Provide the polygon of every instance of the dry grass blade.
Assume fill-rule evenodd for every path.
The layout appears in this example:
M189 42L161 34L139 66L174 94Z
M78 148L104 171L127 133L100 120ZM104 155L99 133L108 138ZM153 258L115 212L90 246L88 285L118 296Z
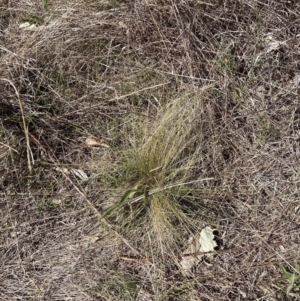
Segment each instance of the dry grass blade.
M63 175L71 184L75 189L83 198L87 204L89 208L91 208L98 218L102 220L106 226L114 232L117 236L121 238L126 245L136 254L141 256L141 253L131 246L129 242L113 228L113 226L103 218L102 214L93 204L89 199L85 193L78 187L66 172L62 169L61 170L61 171ZM30 133L28 133L35 143L43 150L50 160L54 165L54 166L59 167L60 165L59 163L46 149L36 137Z
M29 141L28 129L26 124L26 120L25 118L23 105L21 100L20 95L17 89L11 80L4 78L0 78L0 80L8 82L13 88L17 97L19 106L20 108L23 126L23 129L25 137L27 150L27 158L28 168L30 172L32 171L31 158L30 139Z

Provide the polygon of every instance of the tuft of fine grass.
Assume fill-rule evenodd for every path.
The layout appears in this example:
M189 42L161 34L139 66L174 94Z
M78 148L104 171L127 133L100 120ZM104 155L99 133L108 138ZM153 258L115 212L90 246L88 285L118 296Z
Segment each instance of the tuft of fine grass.
M188 187L195 183L202 182L201 175L195 175L194 168L199 158L197 151L202 140L201 121L197 117L197 111L202 102L200 93L192 93L173 101L163 108L154 118L148 115L133 121L130 125L131 129L130 134L125 140L123 147L118 152L114 170L114 175L119 183L123 190L123 199L107 209L103 216L113 215L120 224L124 227L124 218L129 232L134 228L138 227L145 237L151 235L151 250L160 250L161 254L169 253L175 250L178 243L182 242L185 233L194 231L196 222L191 218L192 214L187 210L188 206L184 206L188 197ZM193 209L202 204L196 199L196 203L189 209ZM211 87L207 86L202 89L202 93Z

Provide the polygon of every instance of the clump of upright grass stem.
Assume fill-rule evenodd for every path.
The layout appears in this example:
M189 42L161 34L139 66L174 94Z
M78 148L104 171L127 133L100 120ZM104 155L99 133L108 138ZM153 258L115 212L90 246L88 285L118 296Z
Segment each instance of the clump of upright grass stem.
M181 206L187 191L192 192L188 185L199 180L193 177L193 167L197 160L196 152L197 146L201 143L200 122L197 118L197 111L201 102L198 95L190 94L175 100L161 110L155 118L146 117L141 120L132 122L130 142L126 149L121 151L118 164L120 180L125 184L126 188L122 200L108 209L104 216L114 213L123 225L124 210L117 210L128 206L128 216L131 220L125 224L138 226L135 222L143 220L142 224L147 225L148 232L155 238L158 248L164 253L168 247L174 247L174 243L180 240L181 232L174 228L178 225L183 225L186 230L191 230L193 223L188 214Z

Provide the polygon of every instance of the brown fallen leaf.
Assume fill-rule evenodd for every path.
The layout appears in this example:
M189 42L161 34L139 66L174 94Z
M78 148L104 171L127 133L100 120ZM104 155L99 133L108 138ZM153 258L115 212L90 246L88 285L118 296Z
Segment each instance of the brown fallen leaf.
M99 140L91 136L87 138L86 137L85 144L89 147L100 147L109 148L109 145L104 142L106 141L102 140Z

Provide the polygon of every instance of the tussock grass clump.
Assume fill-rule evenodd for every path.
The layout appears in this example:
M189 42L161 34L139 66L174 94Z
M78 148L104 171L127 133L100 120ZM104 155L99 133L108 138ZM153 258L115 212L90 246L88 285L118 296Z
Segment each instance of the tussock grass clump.
M118 153L114 171L117 181L126 192L120 202L109 207L104 215L115 214L117 220L124 224L124 213L127 214L129 228L142 226L145 230L144 235L155 234L155 239L151 243L153 249L158 248L164 253L171 248L175 249L175 244L182 240L183 234L194 229L196 223L189 217L190 213L185 210L188 206L184 206L185 198L191 198L189 193L191 185L201 181L201 175L195 176L194 168L199 160L199 156L197 152L203 136L201 132L201 122L198 118L197 113L201 104L201 94L190 93L173 101L163 108L155 117L147 116L135 120L130 124L131 130L128 137L124 137L126 141ZM181 234L179 229L183 226L185 230ZM196 203L191 208L197 207ZM124 206L129 210L124 211ZM141 218L144 220L141 225Z

